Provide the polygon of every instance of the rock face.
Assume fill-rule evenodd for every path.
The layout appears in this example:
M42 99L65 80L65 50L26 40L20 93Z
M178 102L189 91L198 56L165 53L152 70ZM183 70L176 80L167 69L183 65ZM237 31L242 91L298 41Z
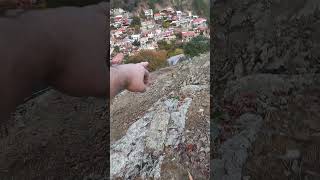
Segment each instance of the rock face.
M112 123L119 124L128 123L128 126L113 126L120 128L115 128L111 134L111 139L114 139L111 145L110 172L112 179L121 178L164 179L171 178L182 179L188 177L188 171L195 178L204 179L208 178L209 158L209 100L202 101L209 96L209 54L196 57L189 62L184 62L172 68L151 74L154 80L152 85L146 94L139 94L139 100L133 101L129 104L127 103L131 96L138 98L136 93L124 92L116 97L111 107L111 111ZM125 109L130 112L132 108L140 108L140 116L135 117L119 115L115 112ZM148 104L146 109L139 107L142 101ZM195 162L203 158L202 162L197 164ZM123 131L123 134L118 135L117 131ZM147 102L150 97L153 100Z
M319 174L313 172L320 172L320 167L316 157L319 153L319 136L315 134L320 130L318 124L319 113L313 110L319 108L319 98L320 60L319 48L320 26L319 1L313 0L300 1L296 0L270 0L266 1L246 0L234 0L220 1L212 1L211 17L214 34L211 43L212 49L211 54L214 70L211 75L214 109L212 116L212 137L215 143L211 146L215 156L211 161L213 169L211 176L215 179L230 179L234 180L251 179L317 179ZM295 154L288 158L288 152Z
M178 108L179 101L175 99L170 99L163 102L161 100L157 102L151 110L140 119L133 123L128 130L125 136L111 146L111 156L110 173L112 177L123 177L127 178L140 175L143 178L160 178L161 165L165 155L163 150L166 148L177 148L179 144L184 141L184 133L186 117L186 114L191 103L192 99L186 98Z

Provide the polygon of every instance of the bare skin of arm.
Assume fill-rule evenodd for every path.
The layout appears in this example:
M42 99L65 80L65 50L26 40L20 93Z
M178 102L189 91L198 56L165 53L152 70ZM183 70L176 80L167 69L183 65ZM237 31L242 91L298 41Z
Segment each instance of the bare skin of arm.
M147 83L148 71L144 68L148 65L146 63L138 64L120 65L109 69L106 64L108 44L107 36L108 28L106 16L105 12L108 8L108 3L80 8L68 7L40 11L28 12L16 18L0 18L0 85L0 124L3 119L8 119L11 112L13 112L18 104L22 103L24 98L30 95L34 86L40 83L44 82L63 92L72 96L86 96L105 97L109 95L113 98L121 89L127 89L132 91L143 92ZM111 77L108 76L110 71ZM110 90L108 87L110 82Z
M143 63L121 65L113 67L110 68L110 97L114 97L117 93L124 89L126 89L133 92L145 92L148 85L148 81L149 73L146 69L149 63L145 62L141 62Z

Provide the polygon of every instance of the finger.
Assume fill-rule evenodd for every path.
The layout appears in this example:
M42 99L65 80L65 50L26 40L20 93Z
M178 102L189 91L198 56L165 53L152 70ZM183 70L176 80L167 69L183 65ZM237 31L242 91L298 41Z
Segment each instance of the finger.
M149 64L149 62L143 62L139 63L139 64L145 67L146 69Z
M140 82L137 89L136 90L137 92L141 92L141 93L145 92L147 87L144 83L145 82Z

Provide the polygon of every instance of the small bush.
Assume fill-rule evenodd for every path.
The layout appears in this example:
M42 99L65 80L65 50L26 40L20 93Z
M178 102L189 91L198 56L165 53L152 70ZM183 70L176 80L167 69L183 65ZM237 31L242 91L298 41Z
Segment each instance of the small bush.
M125 62L128 63L134 63L145 62L145 61L149 62L149 64L148 68L150 71L154 71L161 68L166 67L168 64L166 60L167 60L167 51L161 50L162 51L146 50L142 50L137 54L129 57L128 61Z
M165 21L162 23L162 27L165 28L169 28L170 26L170 22L169 21Z
M209 51L210 47L209 39L203 36L197 36L192 39L186 44L184 46L184 50L185 54L191 57L197 56L208 51Z
M178 48L172 51L169 51L168 54L168 58L176 55L183 54L184 54L184 53L183 49Z
M130 27L134 27L135 29L136 26L141 27L141 21L139 17L138 16L134 16L132 19L132 21L130 25Z

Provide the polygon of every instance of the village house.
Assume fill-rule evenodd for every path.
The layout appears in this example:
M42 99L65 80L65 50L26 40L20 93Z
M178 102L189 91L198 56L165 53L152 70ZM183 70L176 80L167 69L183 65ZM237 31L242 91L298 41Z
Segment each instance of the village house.
M120 22L122 20L123 16L124 15L118 15L114 17L114 21L116 22Z
M192 38L196 36L196 35L194 31L188 31L186 32L181 32L182 38L182 42L189 42Z
M121 64L124 58L124 54L123 53L119 53L114 57L112 58L111 63L114 64Z
M134 41L140 41L140 34L133 34L132 36L131 34L131 39Z
M157 13L153 14L152 9L142 10L147 19L141 22L141 26L139 32L136 32L135 28L131 27L132 19L133 13L130 13L121 9L116 9L110 10L111 15L112 14L111 18L110 27L114 27L110 32L111 39L110 40L110 57L114 55L119 50L122 54L114 56L116 57L113 63L122 63L121 57L128 55L132 55L144 49L150 49L150 50L159 48L157 42L161 40L164 40L170 43L172 40L177 41L177 34L181 34L181 42L188 42L194 37L202 34L209 37L209 29L207 24L207 20L194 15L190 12L176 11L173 8L169 7L164 9ZM170 24L169 28L163 28L162 23L169 20ZM135 46L132 44L137 40L141 46ZM141 16L138 13L137 16Z
M182 11L176 11L176 15L181 17L182 15Z
M146 9L148 10L144 10L144 15L148 18L152 18L153 16L153 10L151 9Z
M155 35L154 34L151 30L147 35L148 39L153 39Z
M175 13L175 10L171 7L167 7L166 10L168 13L173 14Z
M155 28L153 27L155 26L153 21L144 21L142 22L141 23L141 29L143 30L147 30Z
M154 15L154 20L157 21L162 20L163 19L163 15L159 14L161 13L157 13L155 14Z
M122 8L119 8L115 9L111 9L110 11L110 15L115 16L122 14L125 12Z
M197 26L204 25L206 24L207 20L203 18L195 18L197 19L193 19L192 22L193 26Z
M202 33L204 35L208 34L208 27L204 26L200 26L196 28L195 29L195 33L200 34Z

